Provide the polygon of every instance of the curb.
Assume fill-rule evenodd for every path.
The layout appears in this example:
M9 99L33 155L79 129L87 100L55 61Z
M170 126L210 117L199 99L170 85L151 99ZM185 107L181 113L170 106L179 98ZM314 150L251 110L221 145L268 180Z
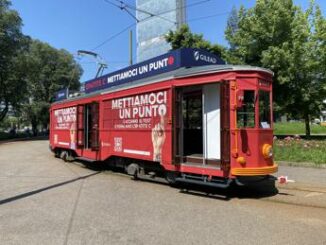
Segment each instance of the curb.
M42 140L46 140L50 138L47 136L37 136L35 137L31 137L19 138L15 138L7 140L0 140L0 145L3 144L18 142L23 141L29 141Z
M310 162L295 162L281 161L277 161L277 164L280 166L298 167L313 168L322 169L326 169L326 163L324 164L318 164Z

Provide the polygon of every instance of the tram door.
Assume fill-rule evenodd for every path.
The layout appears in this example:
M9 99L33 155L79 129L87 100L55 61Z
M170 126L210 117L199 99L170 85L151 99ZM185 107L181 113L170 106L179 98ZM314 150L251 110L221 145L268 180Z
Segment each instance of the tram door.
M77 108L77 147L87 149L94 151L99 150L99 105L96 101L92 103L83 105L79 105Z
M220 117L220 85L217 83L200 86L195 86L180 88L176 90L175 101L176 112L175 117L176 121L175 126L175 141L176 163L196 164L205 165L219 166L220 162L221 142L220 132L221 128Z
M220 119L220 84L210 84L203 86L203 140L204 142L203 147L204 151L203 154L205 159L215 161L220 159L220 144L221 140L220 133L221 128Z

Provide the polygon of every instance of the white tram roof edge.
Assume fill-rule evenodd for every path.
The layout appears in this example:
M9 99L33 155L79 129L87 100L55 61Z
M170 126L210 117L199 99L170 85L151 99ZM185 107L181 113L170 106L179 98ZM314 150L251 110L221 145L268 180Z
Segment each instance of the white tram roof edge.
M244 65L205 65L207 66L187 67L182 67L178 69L172 71L149 77L118 85L107 88L102 90L94 91L94 92L66 99L61 101L53 102L52 105L65 103L66 102L70 102L81 99L86 98L92 97L96 95L102 95L122 90L127 89L133 88L149 84L157 83L163 81L176 78L180 78L193 76L197 76L206 74L226 72L229 71L255 71L264 72L274 76L274 73L268 69L259 67Z

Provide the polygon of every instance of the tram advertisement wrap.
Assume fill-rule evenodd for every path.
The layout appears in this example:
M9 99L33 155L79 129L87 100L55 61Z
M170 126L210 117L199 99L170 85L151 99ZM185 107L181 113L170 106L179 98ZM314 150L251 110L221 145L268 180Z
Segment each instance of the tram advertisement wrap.
M111 107L112 129L117 130L130 130L140 132L151 132L151 140L153 152L152 155L154 161L161 161L162 150L166 136L166 123L167 109L168 91L159 91L155 92L114 99L111 102Z
M67 107L69 108L65 108L59 109L54 111L54 129L57 130L69 130L70 136L70 141L69 143L65 142L56 142L59 144L65 144L71 148L71 149L75 149L76 147L76 122L77 108L75 107ZM59 136L55 135L54 135L56 140L54 141L58 141L57 137Z

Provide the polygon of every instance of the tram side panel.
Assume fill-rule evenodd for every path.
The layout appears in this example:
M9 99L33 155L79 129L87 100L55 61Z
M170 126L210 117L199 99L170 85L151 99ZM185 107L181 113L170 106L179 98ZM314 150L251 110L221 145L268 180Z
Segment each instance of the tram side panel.
M76 130L77 110L77 106L64 106L60 108L52 109L50 115L51 121L50 128L51 126L50 135L50 145L52 150L57 148L64 149L76 150L77 145Z
M109 99L103 101L103 127L101 141L102 139L102 156L107 159L110 155L158 162L163 165L170 164L172 160L172 109L171 111L172 100L171 89L165 89L146 93L134 94L121 97L117 97Z

